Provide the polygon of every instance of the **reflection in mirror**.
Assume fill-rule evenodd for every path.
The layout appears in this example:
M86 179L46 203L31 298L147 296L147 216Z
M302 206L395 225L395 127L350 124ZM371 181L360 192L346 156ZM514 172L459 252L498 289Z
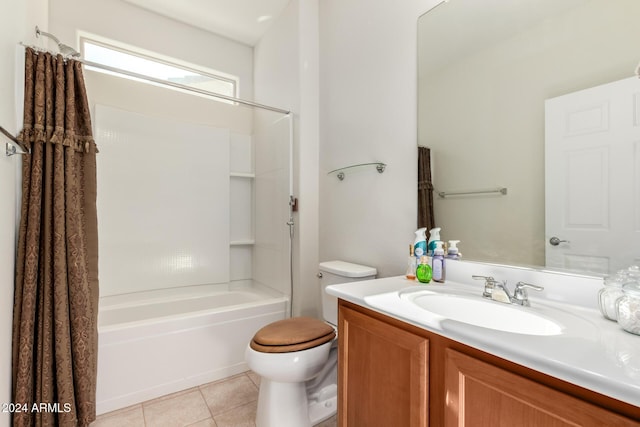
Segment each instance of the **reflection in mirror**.
M640 59L640 2L636 0L523 0L515 2L500 0L451 0L434 8L419 19L418 145L431 147L435 224L442 228L443 240L458 239L465 259L516 265L535 266L586 273L607 273L640 261L640 165L640 133L621 141L630 156L621 155L624 165L615 164L609 148L589 138L580 149L583 157L545 148L546 101L555 98L564 102L566 94L573 111L584 112L570 117L560 106L560 117L550 118L569 127L576 123L609 142L617 136L602 137L604 127L617 121L620 115L601 91L577 105L569 94L631 77ZM563 159L559 163L564 175L545 178L545 151ZM507 194L495 193L470 194L441 198L437 192L466 192L501 187L508 188ZM622 166L629 175L628 189L617 189L611 174ZM610 202L616 198L625 200L628 212L623 226L616 223L621 216ZM559 191L561 199L545 200L545 186ZM588 185L584 193L570 192L576 182ZM549 216L545 222L545 204L559 204ZM624 103L630 108L629 122L633 116L633 93ZM581 237L568 238L562 233L582 231ZM630 248L618 251L620 240L626 241ZM545 230L552 223L560 223L560 230ZM568 241L553 245L549 243L552 237ZM618 259L611 258L616 252L625 252ZM640 92L637 78L631 85Z

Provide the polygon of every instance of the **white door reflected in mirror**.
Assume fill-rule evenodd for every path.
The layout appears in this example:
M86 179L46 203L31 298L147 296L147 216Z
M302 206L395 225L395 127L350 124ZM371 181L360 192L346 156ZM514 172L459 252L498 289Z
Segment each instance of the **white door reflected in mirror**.
M546 233L552 246L546 252L546 267L561 268L606 274L639 262L640 252L640 79L633 77L546 100L545 107L545 188ZM559 244L568 240L571 244Z

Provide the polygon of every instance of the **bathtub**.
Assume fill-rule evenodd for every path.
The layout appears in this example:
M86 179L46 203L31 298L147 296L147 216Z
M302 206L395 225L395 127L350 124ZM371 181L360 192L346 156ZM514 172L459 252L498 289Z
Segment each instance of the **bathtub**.
M252 281L240 281L222 285L204 285L102 297L99 306L98 328L99 338L96 413L101 414L147 400L233 375L248 370L243 356L246 346L255 332L268 323L286 318L288 297Z

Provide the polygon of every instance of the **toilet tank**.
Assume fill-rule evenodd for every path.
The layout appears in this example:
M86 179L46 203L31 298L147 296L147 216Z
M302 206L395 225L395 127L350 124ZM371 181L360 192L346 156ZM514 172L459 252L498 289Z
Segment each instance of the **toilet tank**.
M324 320L334 325L337 325L337 298L325 292L325 288L330 285L374 279L377 273L376 269L372 267L337 260L319 263L319 269L321 274L322 306L323 316Z

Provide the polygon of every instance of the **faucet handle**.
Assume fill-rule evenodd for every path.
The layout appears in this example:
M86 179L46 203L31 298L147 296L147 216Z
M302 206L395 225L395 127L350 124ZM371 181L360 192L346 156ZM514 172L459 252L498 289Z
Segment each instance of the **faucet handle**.
M485 281L484 286L483 297L488 298L492 298L492 293L494 286L498 283L494 278L490 276L472 275L472 279L477 280L483 280Z
M529 306L530 304L528 298L527 288L532 289L538 291L543 291L544 287L527 283L521 281L516 284L513 297L516 303L520 304L524 306Z
M537 285L526 283L521 281L516 284L516 290L523 290L523 292L525 288L529 288L537 291L541 291L544 290L544 287Z

